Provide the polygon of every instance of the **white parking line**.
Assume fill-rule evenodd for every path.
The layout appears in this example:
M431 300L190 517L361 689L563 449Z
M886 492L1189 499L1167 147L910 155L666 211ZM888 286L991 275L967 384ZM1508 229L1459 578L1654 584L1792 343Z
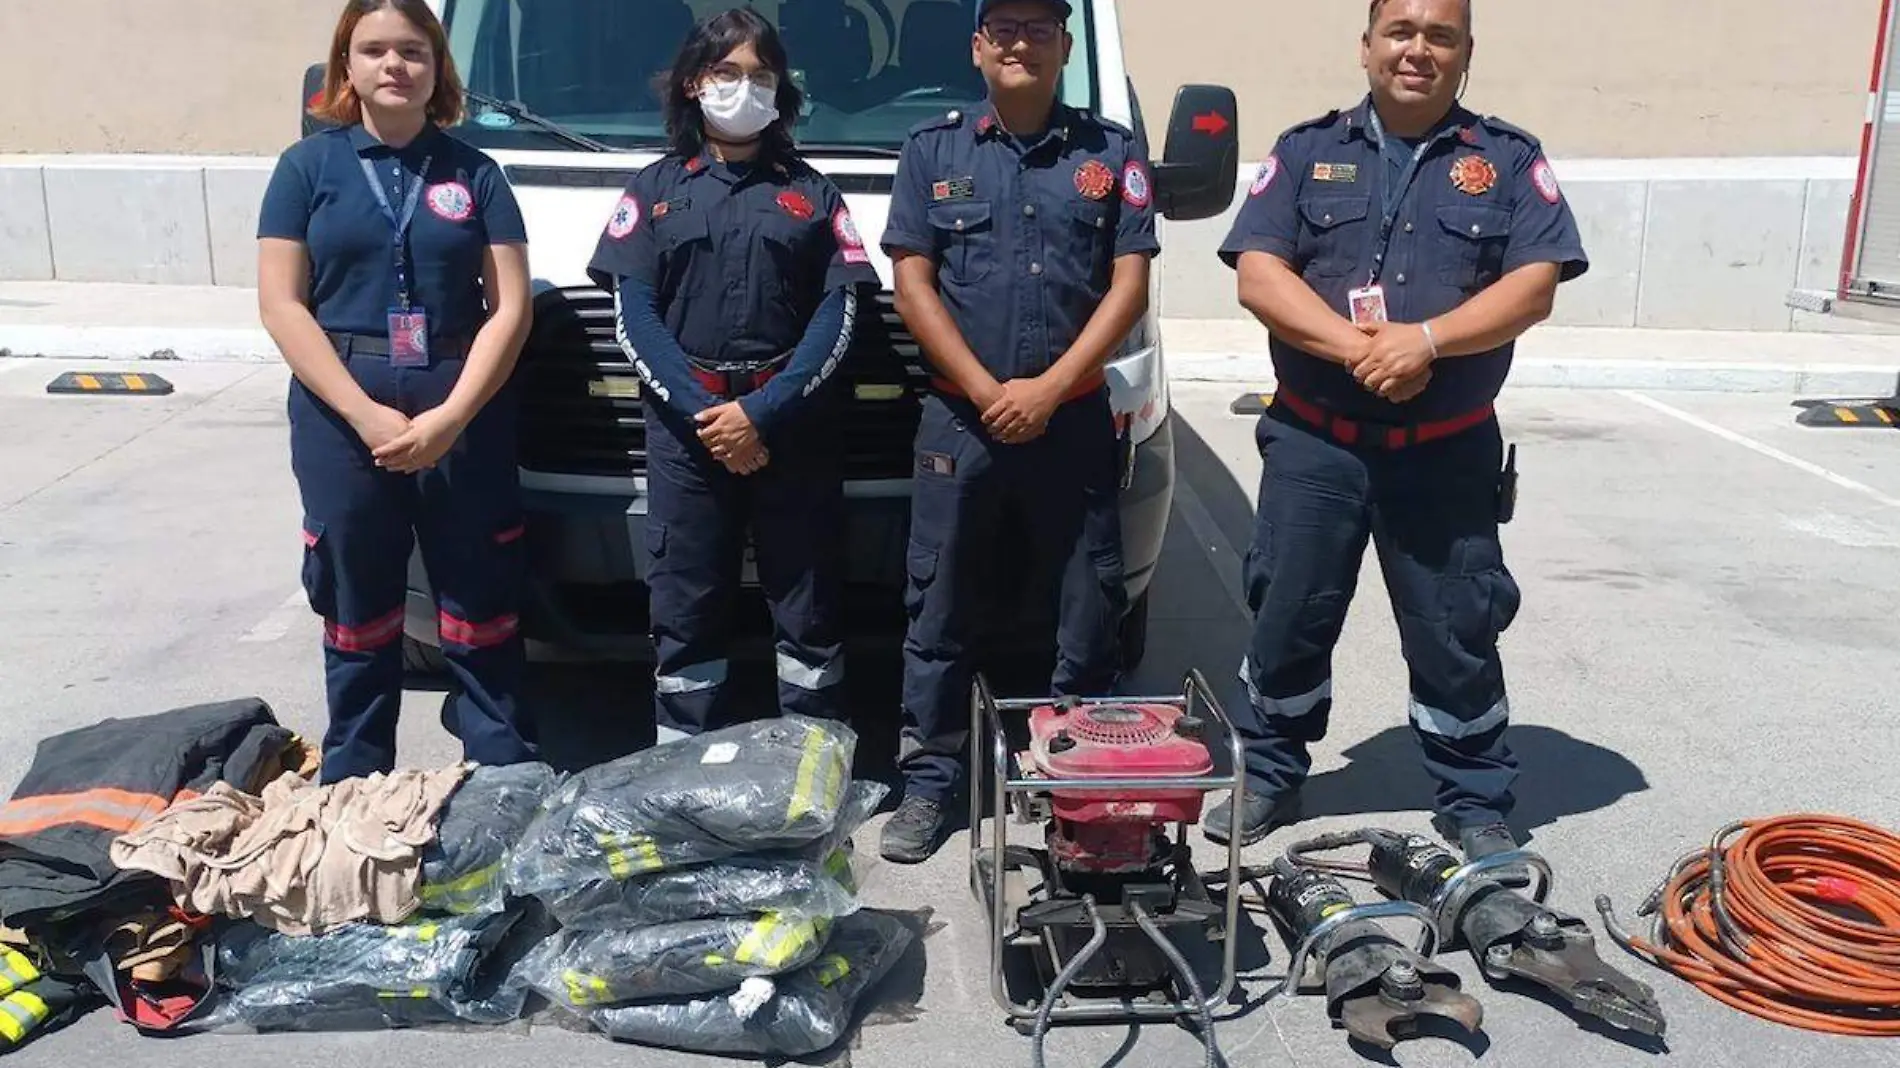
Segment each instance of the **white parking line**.
M1222 587L1243 619L1252 618L1241 583L1242 559L1198 496L1187 482L1178 480L1174 493L1174 503L1188 529L1206 556Z
M248 632L237 640L241 643L268 643L281 639L310 612L309 603L305 593L300 590L291 594L288 598Z
M1638 403L1764 456L1820 478L1838 487L1861 494L1885 506L1900 509L1900 500L1867 485L1728 429L1634 391L1617 391L1624 397Z

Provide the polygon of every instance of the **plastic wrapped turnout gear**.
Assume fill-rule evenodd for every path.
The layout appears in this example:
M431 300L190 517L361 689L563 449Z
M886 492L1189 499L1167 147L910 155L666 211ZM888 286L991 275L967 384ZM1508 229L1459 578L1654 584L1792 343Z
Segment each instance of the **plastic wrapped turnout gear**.
M505 956L498 951L525 916L520 908L494 914L415 921L400 925L351 924L314 937L286 936L249 923L232 926L220 940L218 981L221 1000L203 1024L206 1030L305 1031L381 1029L437 1023L502 1024L522 1015L527 990L507 980Z
M443 806L438 822L436 839L425 848L419 894L423 911L434 914L482 914L499 912L505 907L505 860L559 780L559 775L543 762L475 768Z
M509 861L509 889L516 894L537 896L604 878L617 880L750 854L807 847L831 834L846 809L856 734L846 725L794 715L732 727L653 748L588 769L570 778L550 799Z
M554 1003L581 1010L633 1001L680 998L718 991L731 991L747 978L778 975L804 967L820 955L831 932L832 920L798 919L768 914L749 918L729 917L636 927L618 931L562 931L532 951L519 970L523 979Z
M840 1040L853 1021L858 1002L902 957L915 937L903 923L884 913L861 911L837 921L830 944L810 966L776 980L748 980L748 986L773 982L775 987L762 999L750 990L683 1001L646 1003L592 1010L583 1017L600 1031L617 1040L706 1053L801 1056L830 1048Z

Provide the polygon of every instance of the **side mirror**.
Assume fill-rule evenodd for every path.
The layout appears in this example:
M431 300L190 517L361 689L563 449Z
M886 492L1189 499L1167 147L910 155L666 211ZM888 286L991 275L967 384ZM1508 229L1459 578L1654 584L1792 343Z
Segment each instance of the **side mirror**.
M1163 159L1153 163L1158 211L1166 219L1184 221L1220 216L1232 203L1237 185L1239 158L1237 98L1230 88L1216 85L1183 85L1177 92L1170 117Z
M326 64L316 64L308 67L305 72L300 99L301 136L307 137L314 133L331 128L335 125L316 118L309 114L309 110L317 102L318 96L322 92L327 69Z

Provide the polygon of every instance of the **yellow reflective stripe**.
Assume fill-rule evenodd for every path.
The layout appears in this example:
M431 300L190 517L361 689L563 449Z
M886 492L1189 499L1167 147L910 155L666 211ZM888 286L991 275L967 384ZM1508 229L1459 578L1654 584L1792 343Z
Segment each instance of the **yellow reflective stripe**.
M9 994L41 978L41 973L29 958L12 949L6 949L0 959L0 995Z
M708 967L715 968L724 967L730 965L732 961L720 954L714 953L706 956L703 963Z
M440 929L439 925L434 923L426 923L415 927L413 931L415 937L420 941L429 942L435 939Z
M816 944L821 936L821 929L826 921L803 921L790 925L784 931L765 962L768 967L783 968L807 948Z
M564 972L562 977L567 988L569 1003L576 1006L583 1006L597 1003L604 1004L612 1000L609 986L604 978L587 975L571 969Z
M33 1029L45 1020L49 1014L49 1008L41 998L28 991L18 990L0 1000L0 1037L17 1044Z
M735 960L742 963L761 963L759 958L765 951L770 938L781 922L777 914L767 914L753 925L734 953Z
M416 987L406 992L400 991L378 991L377 996L382 999L427 999L430 995L426 988Z
M426 903L437 904L451 911L461 908L467 908L479 903L475 899L485 896L500 869L500 864L496 863L445 883L425 885L420 888L419 896Z
M809 946L817 942L829 921L822 920L788 923L776 914L768 914L755 924L734 955L737 961L781 970Z
M665 866L655 840L646 834L628 834L600 833L596 841L604 853L610 873L614 878L624 880L636 875L660 870Z
M813 792L815 785L824 785L829 796L830 776L836 772L837 754L832 752L831 766L821 767L820 763L826 755L827 734L813 728L808 733L803 749L803 755L797 770L793 794L788 811L788 822L794 822L814 809L815 803Z
M849 959L841 955L834 954L821 959L814 968L814 974L819 984L824 987L830 987L850 973Z
M857 890L854 871L851 866L851 854L849 850L840 849L835 851L827 858L823 869L825 873L848 892L855 894Z

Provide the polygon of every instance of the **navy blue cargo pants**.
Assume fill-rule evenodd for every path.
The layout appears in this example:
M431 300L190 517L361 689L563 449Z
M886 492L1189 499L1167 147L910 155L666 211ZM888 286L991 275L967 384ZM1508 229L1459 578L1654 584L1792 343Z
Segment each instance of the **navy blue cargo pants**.
M1111 694L1120 681L1119 627L1127 606L1119 512L1119 443L1106 388L1059 406L1041 437L1025 444L1005 445L990 439L973 404L935 395L925 398L917 437L906 599L908 625L904 648L904 723L901 764L908 794L944 802L959 786L969 735L974 668L969 649L982 623L975 616L991 599L992 563L1003 554L1028 553L1032 580L1056 599L1057 655L1051 682L1052 696L1096 697ZM1020 540L998 538L1002 531L1021 532Z
M651 628L657 656L655 679L656 722L689 735L728 725L734 718L720 699L728 676L731 605L740 589L747 533L751 534L759 581L774 622L780 712L834 720L844 719L844 654L839 618L843 528L843 489L840 445L823 421L800 427L774 448L766 468L747 476L734 475L710 455L691 424L670 410L646 404L648 502L646 556Z
M464 744L465 759L498 766L538 759L532 728L517 706L524 656L517 623L524 568L512 389L506 386L487 404L433 469L407 476L376 467L369 449L343 418L293 377L288 400L292 465L305 509L303 583L312 609L323 618L329 721L323 744L322 783L393 770L404 671L402 645L408 559L417 540L434 590L442 648L454 679L442 711L443 725ZM385 338L338 338L339 357L370 398L411 417L445 402L466 363L454 350L425 367L391 367Z
M1255 534L1244 563L1244 581L1254 620L1249 650L1241 669L1242 699L1234 702L1234 719L1246 742L1249 788L1274 796L1298 788L1312 768L1307 746L1325 737L1332 700L1332 655L1355 590L1368 537L1376 546L1410 676L1409 719L1428 771L1436 781L1436 810L1458 828L1508 816L1518 767L1505 739L1509 708L1497 641L1519 610L1520 591L1502 558L1497 521L1503 440L1495 417L1452 436L1392 450L1369 443L1348 449L1276 403L1259 421L1255 435L1263 462Z

